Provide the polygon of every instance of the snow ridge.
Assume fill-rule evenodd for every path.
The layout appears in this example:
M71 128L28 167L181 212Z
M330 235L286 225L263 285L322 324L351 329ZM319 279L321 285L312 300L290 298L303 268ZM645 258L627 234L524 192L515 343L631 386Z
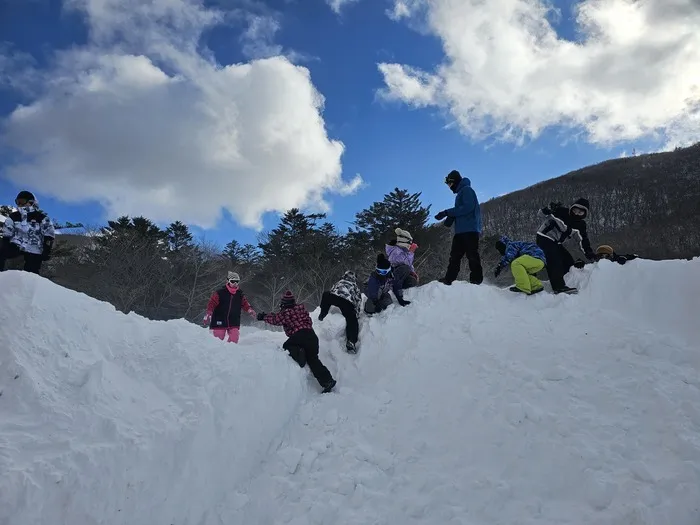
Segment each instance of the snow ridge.
M314 379L278 350L283 334L245 328L238 347L220 342L201 329L181 321L152 322L59 287L37 277L16 272L0 274L0 469L0 524L77 523L205 525L236 524L531 524L696 525L700 520L700 330L697 320L700 259L689 261L632 261L623 267L606 261L571 274L567 281L581 290L577 296L521 296L489 286L429 284L405 293L414 303L362 321L360 350L355 356L344 353L342 316L334 312L315 326L322 343L321 357L338 380L337 392L320 396Z

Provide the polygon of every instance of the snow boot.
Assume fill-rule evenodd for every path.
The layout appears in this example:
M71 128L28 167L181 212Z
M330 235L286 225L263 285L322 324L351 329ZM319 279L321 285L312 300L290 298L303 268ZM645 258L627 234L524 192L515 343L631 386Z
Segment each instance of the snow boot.
M346 344L346 349L348 353L356 354L357 352L356 344L350 341L347 341Z
M437 280L438 282L443 284L449 286L453 283L449 281L448 282L445 278L441 278Z
M306 364L306 358L304 349L296 346L288 347L288 351L290 355L302 369Z
M322 393L328 393L332 391L336 384L336 380L332 379L327 383L328 384L323 385Z
M564 288L553 290L555 294L563 293L570 294L577 294L578 290L576 288L572 288L567 286L562 287Z
M529 293L522 290L521 290L515 286L513 286L508 289L512 292L522 293L528 295L528 296L536 294L544 290L544 288L540 288L533 291Z

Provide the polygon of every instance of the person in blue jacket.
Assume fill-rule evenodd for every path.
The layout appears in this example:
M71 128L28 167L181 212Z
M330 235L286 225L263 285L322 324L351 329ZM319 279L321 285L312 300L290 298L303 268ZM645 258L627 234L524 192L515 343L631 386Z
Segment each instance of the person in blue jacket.
M456 170L452 170L445 179L445 183L456 195L454 207L440 212L434 218L439 221L445 219L445 226L454 226L454 233L448 267L444 277L438 281L450 286L460 273L461 261L466 254L469 264L470 274L469 281L473 284L481 284L483 280L483 272L479 250L479 240L482 229L480 206L475 192L472 188L469 178L464 177Z
M542 249L536 243L521 241L513 241L504 235L494 245L502 256L493 274L497 278L504 268L509 266L515 281L515 286L511 287L510 291L523 293L527 295L538 293L544 289L541 281L536 277L537 273L545 268L546 258Z
M389 293L392 290L397 299L398 303L402 306L406 306L412 303L404 299L403 294L403 290L398 281L393 278L391 265L385 254L379 253L377 259L376 269L370 276L365 289L365 294L367 298L365 302L364 310L366 314L370 314L378 313L386 309L393 301Z

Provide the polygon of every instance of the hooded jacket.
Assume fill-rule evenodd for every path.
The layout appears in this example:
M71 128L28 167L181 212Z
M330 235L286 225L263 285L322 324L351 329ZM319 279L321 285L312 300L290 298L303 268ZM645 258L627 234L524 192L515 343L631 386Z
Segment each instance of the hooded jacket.
M11 213L6 219L2 228L3 234L3 238L16 245L22 252L39 255L44 253L47 240L53 240L55 237L55 229L53 223L45 213L40 210L36 204L32 204L20 207Z
M351 271L346 271L342 278L334 284L330 291L333 294L349 301L354 305L357 315L360 316L361 300L361 294L356 281L356 274Z
M482 233L482 224L480 206L476 194L472 188L471 183L469 178L463 176L457 188L454 207L449 209L444 210L448 217L447 224L454 224L454 234L472 232Z
M500 260L499 267L505 267L517 258L523 255L528 255L540 260L546 264L546 258L542 249L534 243L521 241L513 241L503 235L500 240L505 246L505 253Z
M589 201L583 198L578 200L569 208L552 203L549 207L542 208L541 212L546 216L545 220L537 231L537 235L548 238L558 244L562 244L576 232L580 240L580 246L588 259L593 259L594 255L587 232L587 225L585 219L587 218L589 209ZM585 215L582 217L573 216L571 212L572 208L578 208L585 211Z

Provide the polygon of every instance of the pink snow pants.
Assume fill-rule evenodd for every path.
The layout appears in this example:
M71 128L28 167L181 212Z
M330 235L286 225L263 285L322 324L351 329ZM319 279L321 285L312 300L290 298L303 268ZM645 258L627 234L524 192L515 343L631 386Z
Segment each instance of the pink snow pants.
M215 337L224 340L226 335L228 334L228 342L235 343L239 342L240 329L237 327L233 327L229 328L217 328L212 330Z

